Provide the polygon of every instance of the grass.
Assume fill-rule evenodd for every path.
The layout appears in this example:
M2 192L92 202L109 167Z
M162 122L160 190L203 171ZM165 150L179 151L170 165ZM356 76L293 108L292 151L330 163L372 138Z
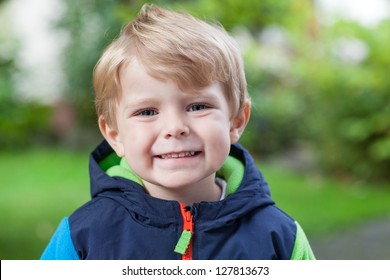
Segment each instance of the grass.
M0 259L38 259L44 248L61 218L70 214L77 207L89 199L88 154L57 150L34 150L23 153L13 154L0 154L0 169L2 181L0 188Z
M89 199L88 152L73 152L56 149L35 149L24 153L0 153L0 172L2 180L0 187L0 259L35 259L39 258L53 232L62 218L69 215L79 206ZM284 171L276 167L260 164L261 169L270 184L273 197L281 208L296 218L309 235L323 234L339 228L349 226L362 220L380 216L389 213L390 186L354 186Z
M387 216L390 212L390 184L356 184L344 182L344 183L329 179L309 175L294 173L290 171L281 170L274 166L268 166L261 164L259 166L271 187L271 192L272 196L280 208L281 208L292 216L300 223L308 235L320 235L347 228L365 220Z

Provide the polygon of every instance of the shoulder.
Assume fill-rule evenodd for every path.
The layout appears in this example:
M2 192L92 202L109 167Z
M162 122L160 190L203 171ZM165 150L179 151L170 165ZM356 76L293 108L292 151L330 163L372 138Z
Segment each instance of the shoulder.
M43 253L40 260L75 260L79 259L78 255L75 249L72 241L69 227L68 218L64 218L60 223L50 241Z
M298 222L275 205L273 205L264 210L263 214L267 216L266 222L264 226L270 234L273 243L275 247L285 259L300 260L310 260L315 259L314 255L308 240L304 231Z
M304 232L300 225L296 222L297 228L296 237L295 241L293 251L290 258L292 260L314 260L316 259L313 252L305 233Z
M79 231L85 231L89 229L89 228L93 228L97 230L101 227L105 227L111 223L114 223L116 219L122 219L123 215L128 211L123 206L114 200L106 197L96 197L79 208L69 217L70 228L73 234Z
M264 208L260 208L253 212L250 223L251 231L257 231L257 242L260 242L265 249L273 253L272 259L290 259L292 252L293 252L297 233L297 225L292 217L291 217L275 205L270 205Z
M254 210L252 214L256 224L269 230L286 234L291 234L295 235L296 231L296 224L294 219L274 204L263 207L260 207Z

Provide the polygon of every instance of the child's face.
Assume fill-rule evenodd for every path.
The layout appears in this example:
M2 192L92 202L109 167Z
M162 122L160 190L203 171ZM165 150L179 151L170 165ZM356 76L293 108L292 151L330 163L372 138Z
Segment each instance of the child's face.
M142 179L146 188L155 196L165 197L158 192L173 191L201 184L203 185L214 184L215 173L222 165L230 152L230 145L238 140L240 132L237 131L237 122L229 119L229 108L220 84L216 83L197 92L188 92L181 90L171 81L162 81L149 76L138 62L134 61L122 70L121 76L122 94L116 113L117 121L117 130L107 128L103 133L119 156L125 156L129 165Z

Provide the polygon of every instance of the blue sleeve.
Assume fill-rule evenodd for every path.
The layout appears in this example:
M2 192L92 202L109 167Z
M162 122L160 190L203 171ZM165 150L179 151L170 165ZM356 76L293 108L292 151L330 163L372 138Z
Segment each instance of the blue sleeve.
M70 229L69 225L68 218L64 218L59 225L42 255L40 260L79 260L79 257L75 249L71 238Z

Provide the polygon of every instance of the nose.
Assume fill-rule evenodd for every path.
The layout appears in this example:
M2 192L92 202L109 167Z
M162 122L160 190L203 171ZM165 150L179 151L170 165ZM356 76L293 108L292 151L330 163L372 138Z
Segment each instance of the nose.
M166 139L186 136L190 134L190 129L185 117L179 114L171 114L165 118L164 119L164 124L163 135Z

